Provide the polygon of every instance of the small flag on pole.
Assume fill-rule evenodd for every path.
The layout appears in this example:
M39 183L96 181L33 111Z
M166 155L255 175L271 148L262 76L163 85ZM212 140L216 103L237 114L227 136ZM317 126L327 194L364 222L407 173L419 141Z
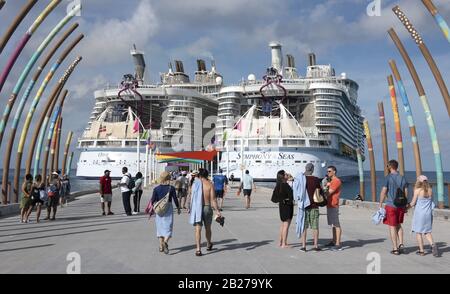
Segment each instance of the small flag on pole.
M136 118L133 129L133 133L138 133L140 130L139 122L139 118L136 117Z

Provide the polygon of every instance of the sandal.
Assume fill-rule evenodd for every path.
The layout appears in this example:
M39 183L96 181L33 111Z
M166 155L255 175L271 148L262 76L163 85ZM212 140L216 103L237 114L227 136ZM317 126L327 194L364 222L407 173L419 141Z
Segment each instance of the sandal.
M394 255L400 255L400 254L399 250L392 250L390 253Z
M164 251L163 247L160 247L159 250L159 252L163 252Z
M169 252L168 243L166 242L164 242L164 249L163 250L166 255L170 253Z
M420 250L415 253L420 256L425 256L425 252L424 251L420 251Z
M195 255L198 256L202 256L203 255L201 251L196 251Z
M405 245L401 244L398 246L398 250L400 254L403 254L404 252L404 246Z
M213 243L210 243L207 247L207 251L212 251L213 249Z

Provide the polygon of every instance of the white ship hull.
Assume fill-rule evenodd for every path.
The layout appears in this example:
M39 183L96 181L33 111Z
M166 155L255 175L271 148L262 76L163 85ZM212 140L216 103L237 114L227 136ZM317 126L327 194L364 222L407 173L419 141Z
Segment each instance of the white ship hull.
M234 151L229 153L225 152L222 154L221 163L220 165L225 174L231 175L233 172L235 179L240 179L245 170L249 170L251 176L257 181L275 181L277 172L283 170L295 176L300 172L304 172L307 163L313 163L315 167L314 175L320 178L325 177L328 166L332 165L336 167L338 172L337 175L341 178L349 178L358 176L358 167L357 162L347 158L336 155L330 152L318 151L305 149L301 150L292 150L292 148L287 148L280 151L245 151L243 160L240 152Z

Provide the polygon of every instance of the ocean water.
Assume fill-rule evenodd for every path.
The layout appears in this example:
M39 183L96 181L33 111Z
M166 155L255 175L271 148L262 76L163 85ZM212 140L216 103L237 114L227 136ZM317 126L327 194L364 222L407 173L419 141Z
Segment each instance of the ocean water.
M343 182L343 186L341 196L344 199L354 199L359 193L359 177L354 178ZM72 192L93 190L98 188L98 180L93 180L79 179L72 175L71 180ZM365 190L365 197L367 201L371 201L371 191L370 172L364 172ZM377 173L377 201L379 198L379 194L384 183L384 174L382 171ZM406 178L411 188L413 187L416 180L416 176L415 172L406 172ZM431 183L436 182L436 172L423 172L429 179ZM450 172L444 172L444 183L450 183ZM274 188L275 183L269 183L256 183L259 185L270 188ZM444 186L444 192L446 205L448 205L448 187ZM10 174L10 181L13 182L13 170ZM433 188L434 195L436 196L436 186L434 183ZM76 170L74 170L70 173L75 176ZM24 175L24 171L22 171L22 175ZM410 191L410 197L412 189Z

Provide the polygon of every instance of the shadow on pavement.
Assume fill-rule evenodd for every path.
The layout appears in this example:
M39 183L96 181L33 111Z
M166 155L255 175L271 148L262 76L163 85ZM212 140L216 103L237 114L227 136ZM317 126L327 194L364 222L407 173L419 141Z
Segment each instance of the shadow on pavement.
M64 236L75 235L80 234L97 232L101 231L105 231L108 229L94 229L96 230L92 230L75 232L61 234L49 235L22 239L5 241L1 241L0 244L16 242L25 241L35 240L39 239L43 239L47 238Z
M194 243L193 245L185 246L183 247L173 248L170 250L176 250L177 252L170 254L173 255L174 255L187 251L195 250L196 249L196 245ZM225 240L218 241L214 242L213 240L213 244L216 246L217 245L229 243L236 241L238 240L236 239L227 239ZM206 242L203 242L202 244L202 248L206 248Z
M44 244L46 245L41 245L25 247L20 248L4 249L0 250L0 254L2 252L7 252L23 250L39 248L54 246L56 244Z

